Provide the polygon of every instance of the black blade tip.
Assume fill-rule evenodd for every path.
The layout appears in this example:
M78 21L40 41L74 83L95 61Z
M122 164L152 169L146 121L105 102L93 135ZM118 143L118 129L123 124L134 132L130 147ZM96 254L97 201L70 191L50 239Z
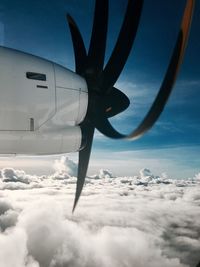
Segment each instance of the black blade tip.
M76 208L77 202L74 202L73 209L72 210L72 214L74 214Z
M72 17L68 12L66 15L66 18L69 24L74 24L74 21Z
M72 212L72 215L74 213L78 203L80 197L80 193L79 195L76 194L74 201Z

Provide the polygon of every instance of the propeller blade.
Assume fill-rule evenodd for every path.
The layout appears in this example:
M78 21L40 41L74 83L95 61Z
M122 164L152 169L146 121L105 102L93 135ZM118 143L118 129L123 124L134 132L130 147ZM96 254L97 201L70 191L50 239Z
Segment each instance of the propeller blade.
M68 14L67 15L67 19L69 26L71 34L73 44L75 59L75 63L76 73L81 75L83 72L85 68L86 60L87 56L85 46L83 40L83 39L77 25L76 24L72 17Z
M105 107L106 115L106 117L112 117L118 114L127 109L130 104L130 100L129 99L126 95L116 88L115 87L111 87L113 88L109 91L109 94L106 94L104 98L101 102L103 102Z
M99 86L104 92L110 89L114 85L123 69L131 50L136 34L138 27L139 22L143 4L143 0L129 0L128 3L126 12L124 20L117 40L116 44L109 60L99 80Z
M100 132L106 136L111 138L114 139L125 139L127 136L118 132L118 131L114 129L114 128L109 121L104 111L102 115L102 112L96 112L92 114L91 119L94 124L96 129Z
M183 19L182 17L181 29L183 36L183 41L181 49L181 58L179 62L179 66L178 66L177 71L178 73L178 68L179 68L182 62L184 54L184 52L186 48L187 42L189 35L191 25L192 21L192 17L194 9L195 4L195 0L187 0L186 5L184 12Z
M89 50L88 55L88 63L87 67L90 69L91 67L93 71L98 72L102 70L103 69L105 53L106 43L107 32L108 16L108 0L96 0L95 9L94 19L92 33Z
M94 132L94 127L90 124L88 123L83 126L83 131L85 130L87 138L87 142L85 147L80 151L79 152L79 156L78 171L76 189L75 198L72 212L74 212L81 194L84 184L89 162L92 145Z
M110 58L104 70L102 71L104 61L106 41L108 16L108 0L96 0L94 21L91 40L88 55L87 54L83 40L79 30L71 15L67 16L72 38L75 56L76 69L76 73L83 76L87 80L89 98L87 114L81 126L82 130L85 131L87 138L87 144L79 153L79 163L75 198L74 202L73 211L74 212L82 191L88 167L95 127L104 135L116 139L136 139L142 135L153 126L161 114L173 88L184 55L190 27L195 0L187 0L185 9L182 20L181 27L164 79L156 98L146 116L136 129L127 135L122 134L115 130L108 120L108 118L121 112L129 106L129 100L127 96L113 86L120 74L130 53L136 34L143 4L143 0L128 0L127 8L124 20L117 41Z
M120 138L129 139L136 139L143 135L143 134L153 126L162 112L171 92L177 76L178 71L180 67L183 57L185 49L191 23L192 16L194 4L194 0L188 0L186 6L183 17L181 27L171 59L164 79L158 94L155 100L146 116L142 122L133 132L128 135L124 135L115 130L110 123L104 114L98 115L98 120L94 121L96 127L100 132L109 137L117 139L122 139Z

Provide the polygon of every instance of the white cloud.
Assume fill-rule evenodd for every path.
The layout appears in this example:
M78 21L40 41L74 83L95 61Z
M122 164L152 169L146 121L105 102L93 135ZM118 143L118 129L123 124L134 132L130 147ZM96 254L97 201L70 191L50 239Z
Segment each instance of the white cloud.
M92 179L105 179L114 178L113 174L108 170L100 169L99 174L96 174L89 177Z
M169 177L178 178L176 179L192 177L194 173L198 173L200 170L199 165L200 167L200 159L199 154L200 148L197 144L197 146L170 147L170 146L164 148L158 149L139 149L120 151L98 150L96 154L92 155L91 160L90 169L90 173L102 168L110 169L114 175L118 175L122 176L126 175L131 176L136 175L145 165L155 173L159 174L164 172L168 174Z
M200 173L199 173L195 175L195 178L200 181Z
M11 229L4 234L1 234L0 239L0 248L1 246L0 254L0 258L1 266L4 267L12 267L10 266L21 267L25 266L28 267L39 267L39 264L33 260L31 256L28 256L27 252L28 253L26 245L26 234L23 229L22 229L18 227L13 228L15 229Z
M74 196L76 178L73 177L77 168L76 164L63 156L60 161L55 161L55 175L37 177L28 175L22 171L3 168L0 191L0 257L1 267L60 267L64 266L89 267L98 267L102 266L115 267L149 266L156 267L194 267L200 259L200 228L199 224L200 216L200 185L199 174L192 179L178 180L167 178L167 174L156 176L147 168L143 168L138 175L127 177L113 177L110 171L102 169L97 175L87 179L80 202L73 216L71 212ZM9 185L22 184L24 189L10 190L4 186ZM9 177L10 181L6 181L4 177Z
M67 157L63 156L59 159L55 160L54 166L55 172L55 177L57 176L59 180L59 176L61 176L61 178L63 174L67 174L69 177L72 176L77 176L77 164L75 163Z
M1 171L1 175L3 180L3 182L19 182L27 184L29 184L31 180L30 181L29 176L26 175L24 171L20 170L15 170L12 168L6 168Z

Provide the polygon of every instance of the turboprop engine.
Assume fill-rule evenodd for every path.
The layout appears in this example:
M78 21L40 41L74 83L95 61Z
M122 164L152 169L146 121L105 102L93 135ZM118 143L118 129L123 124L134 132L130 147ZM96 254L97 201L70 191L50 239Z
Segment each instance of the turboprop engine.
M41 58L15 50L8 48L0 47L0 56L1 60L0 69L0 89L1 93L0 102L0 154L53 154L76 151L80 149L82 141L82 133L79 125L85 117L88 103L88 98L87 85L84 79L75 73L59 65Z

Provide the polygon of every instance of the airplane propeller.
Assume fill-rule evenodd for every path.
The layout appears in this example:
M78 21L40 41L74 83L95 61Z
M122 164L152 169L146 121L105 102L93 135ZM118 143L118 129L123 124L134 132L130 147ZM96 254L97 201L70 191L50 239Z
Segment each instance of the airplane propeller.
M170 61L163 81L158 93L150 109L144 119L134 131L127 135L122 134L115 130L107 118L117 115L126 109L130 103L128 97L114 86L122 71L132 48L136 35L142 10L143 0L128 0L127 8L119 35L115 46L109 60L104 68L104 63L106 44L108 20L108 0L96 0L92 33L88 53L86 50L82 36L77 25L72 17L68 13L67 19L71 33L75 57L75 61L76 73L85 78L88 88L88 108L86 116L80 126L83 134L86 138L86 143L82 150L79 151L79 158L77 182L73 211L75 210L77 204L82 191L88 167L93 139L95 129L97 129L106 136L115 139L129 139L133 140L141 136L154 125L162 112L172 90L182 61L189 33L194 5L195 0L187 0L180 29Z

